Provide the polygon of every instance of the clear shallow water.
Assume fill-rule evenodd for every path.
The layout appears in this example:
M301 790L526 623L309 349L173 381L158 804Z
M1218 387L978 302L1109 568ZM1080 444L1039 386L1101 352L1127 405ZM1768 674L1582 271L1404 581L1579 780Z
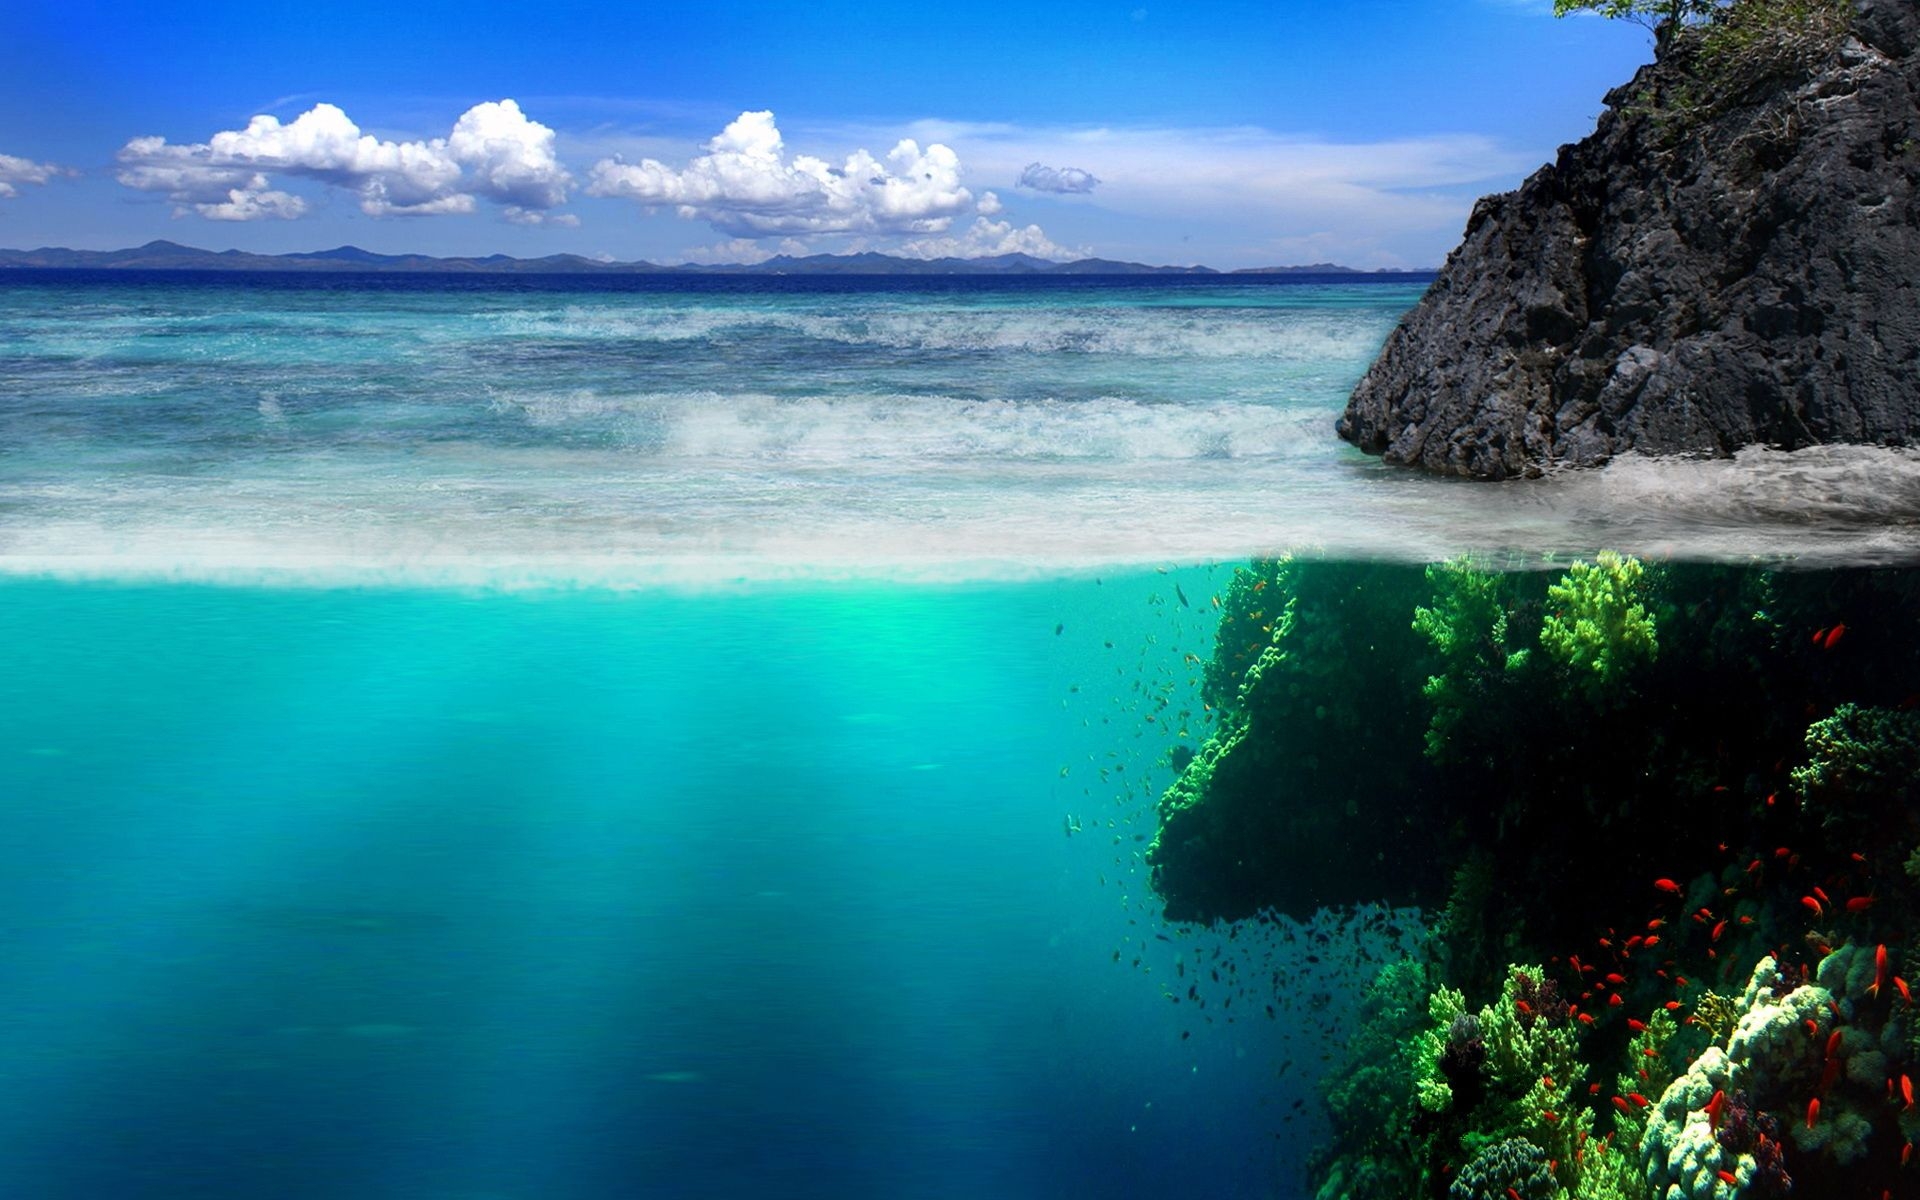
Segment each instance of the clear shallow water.
M1586 552L1609 545L1653 556L1906 560L1920 544L1920 458L1894 451L1847 449L1709 463L1628 462L1602 473L1507 487L1462 486L1385 469L1334 439L1332 420L1418 285L1088 281L1042 286L973 281L731 281L481 287L464 280L106 278L0 280L0 571L107 576L636 584L792 577L1000 578L1141 562L1200 561L1300 548L1364 557L1428 559L1475 551Z

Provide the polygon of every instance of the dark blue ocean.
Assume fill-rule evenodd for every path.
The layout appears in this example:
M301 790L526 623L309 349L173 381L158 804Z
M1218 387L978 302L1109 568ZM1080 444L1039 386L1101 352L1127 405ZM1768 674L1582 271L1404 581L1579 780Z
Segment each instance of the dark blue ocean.
M0 1194L44 1200L613 1200L630 1197L1293 1197L1322 1126L1313 1087L1376 960L1418 934L1419 915L1363 909L1205 929L1164 925L1140 863L1173 762L1208 730L1196 681L1234 560L1283 550L1419 561L1473 550L1525 563L1608 545L1650 556L1896 560L1913 554L1915 497L1886 486L1885 450L1617 467L1575 480L1479 489L1389 473L1333 439L1332 416L1421 285L1407 282L606 281L46 275L0 276Z

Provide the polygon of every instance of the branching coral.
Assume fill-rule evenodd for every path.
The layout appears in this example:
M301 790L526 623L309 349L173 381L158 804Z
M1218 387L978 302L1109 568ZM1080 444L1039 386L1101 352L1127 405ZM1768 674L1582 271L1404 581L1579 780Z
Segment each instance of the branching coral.
M1415 609L1412 627L1428 642L1437 657L1439 670L1427 678L1422 690L1433 711L1425 738L1426 754L1437 761L1450 757L1455 733L1483 710L1489 693L1506 671L1521 669L1529 651L1508 646L1511 576L1478 570L1470 560L1462 559L1426 568L1426 579L1432 591L1432 604Z
M1293 577L1298 568L1294 559L1254 559L1248 566L1236 568L1221 600L1221 618L1216 634L1214 652L1204 665L1200 695L1208 709L1226 718L1238 708L1242 683L1250 667L1277 637L1284 637L1292 617L1294 598Z
M1593 563L1575 562L1564 577L1548 589L1549 611L1541 630L1541 644L1548 657L1569 671L1576 685L1597 705L1615 700L1632 669L1656 657L1658 646L1654 620L1644 603L1645 569L1638 560L1603 550Z
M1860 707L1843 703L1828 717L1812 724L1805 733L1809 763L1792 771L1791 777L1796 790L1810 806L1819 808L1828 819L1865 803L1881 804L1912 799L1920 787L1920 712Z
M1317 1193L1321 1200L1338 1200L1342 1197L1413 1195L1419 1175L1418 1144L1410 1128L1415 1114L1413 1090L1417 1075L1415 1034L1427 1023L1429 986L1425 968L1415 960L1398 960L1384 967L1365 991L1360 1006L1360 1020L1341 1066L1323 1082L1322 1091L1333 1125L1342 1139L1322 1155L1315 1172L1323 1181Z
M1523 1137L1559 1162L1571 1163L1573 1151L1590 1126L1590 1115L1580 1109L1575 1097L1585 1071L1577 1057L1573 1025L1555 987L1537 967L1511 967L1499 1000L1471 1014L1460 992L1442 988L1430 1000L1428 1027L1414 1043L1415 1089L1420 1106L1431 1115L1452 1114L1457 1120L1461 1148L1472 1153L1509 1138Z

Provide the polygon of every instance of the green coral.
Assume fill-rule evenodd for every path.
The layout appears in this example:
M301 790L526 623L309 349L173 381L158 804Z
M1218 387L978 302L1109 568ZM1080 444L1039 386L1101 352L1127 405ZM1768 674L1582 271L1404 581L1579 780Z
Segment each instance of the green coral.
M1576 561L1564 577L1548 589L1549 612L1542 626L1541 644L1548 657L1568 671L1577 686L1597 705L1616 700L1634 669L1656 658L1658 647L1655 623L1645 603L1646 570L1637 559L1603 550L1592 563Z
M1289 557L1271 559L1255 559L1247 566L1237 567L1219 602L1221 617L1216 634L1214 651L1202 670L1201 697L1208 710L1226 719L1239 708L1242 685L1249 669L1273 642L1284 637L1292 618L1296 561Z
M1472 1154L1509 1139L1520 1138L1545 1149L1555 1161L1571 1165L1574 1151L1591 1129L1591 1114L1578 1105L1579 1088L1585 1069L1577 1058L1575 1030L1563 1004L1554 1013L1537 1006L1553 993L1539 967L1511 966L1499 1000L1471 1014L1460 991L1438 988L1429 1002L1429 1025L1414 1042L1415 1095L1430 1117L1447 1117L1463 1151ZM1469 1105L1463 1104L1441 1066L1450 1042L1478 1039L1486 1055L1480 1070L1485 1093Z
M1430 986L1425 968L1417 959L1387 963L1363 994L1357 1031L1347 1044L1344 1062L1322 1082L1321 1091L1339 1141L1319 1155L1314 1174L1323 1181L1316 1194L1319 1200L1340 1200L1345 1197L1414 1195L1419 1177L1419 1141L1411 1130L1415 1111L1416 1035L1427 1019Z
M1860 807L1864 801L1909 800L1920 783L1920 713L1841 704L1831 716L1811 724L1804 739L1810 762L1791 772L1792 783L1802 799L1831 813Z
M1457 1022L1468 1015L1464 994L1456 990L1442 987L1434 992L1428 1002L1428 1027L1419 1033L1413 1044L1414 1090L1419 1106L1428 1113L1444 1113L1453 1106L1453 1091L1441 1068L1441 1061Z
M1438 761L1449 758L1456 734L1477 714L1484 712L1489 692L1506 672L1523 668L1529 651L1509 646L1510 576L1480 570L1468 558L1427 567L1425 575L1433 596L1430 605L1416 608L1412 626L1429 644L1438 658L1439 671L1428 677L1421 690L1433 709L1424 744L1428 757Z
M1487 1066L1492 1082L1489 1098L1496 1106L1485 1124L1487 1139L1519 1133L1550 1151L1555 1160L1570 1162L1582 1113L1576 1110L1576 1089L1586 1073L1578 1058L1574 1025L1563 1013L1556 1019L1523 1008L1525 994L1540 995L1545 987L1544 972L1535 966L1514 966L1510 971L1500 1001L1482 1010L1478 1022L1487 1047Z

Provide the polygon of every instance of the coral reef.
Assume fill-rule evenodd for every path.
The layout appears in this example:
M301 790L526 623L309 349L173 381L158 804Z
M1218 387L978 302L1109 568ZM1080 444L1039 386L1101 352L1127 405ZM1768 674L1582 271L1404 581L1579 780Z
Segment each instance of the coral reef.
M1564 1194L1553 1179L1546 1152L1524 1138L1510 1138L1489 1146L1479 1152L1461 1171L1448 1192L1449 1200L1512 1200L1516 1196L1524 1200L1551 1200Z
M1323 1082L1321 1091L1339 1140L1319 1153L1312 1172L1320 1179L1319 1200L1336 1200L1343 1196L1406 1196L1416 1192L1421 1166L1412 1127L1416 1110L1415 1083L1419 1073L1415 1037L1427 1023L1429 987L1425 968L1414 960L1387 963L1364 993L1354 1036L1349 1040L1343 1061Z
M1920 570L1801 572L1670 563L1650 570L1628 557L1607 554L1552 569L1497 572L1471 561L1415 569L1295 560L1251 566L1226 593L1211 735L1163 796L1150 864L1169 918L1200 921L1274 908L1301 915L1350 898L1444 901L1419 960L1393 965L1368 994L1366 1024L1323 1089L1334 1136L1310 1170L1316 1197L1439 1197L1508 1177L1498 1163L1545 1163L1547 1195L1589 1200L1877 1195L1919 1181L1920 1108L1906 1099L1920 1071L1920 1030L1909 983L1920 954L1920 678Z
M1657 644L1654 621L1644 606L1644 568L1636 559L1602 551L1593 563L1575 562L1565 577L1547 590L1550 610L1541 629L1541 646L1550 658L1572 674L1578 688L1592 701L1601 704L1617 697L1622 683L1635 666L1656 656Z

